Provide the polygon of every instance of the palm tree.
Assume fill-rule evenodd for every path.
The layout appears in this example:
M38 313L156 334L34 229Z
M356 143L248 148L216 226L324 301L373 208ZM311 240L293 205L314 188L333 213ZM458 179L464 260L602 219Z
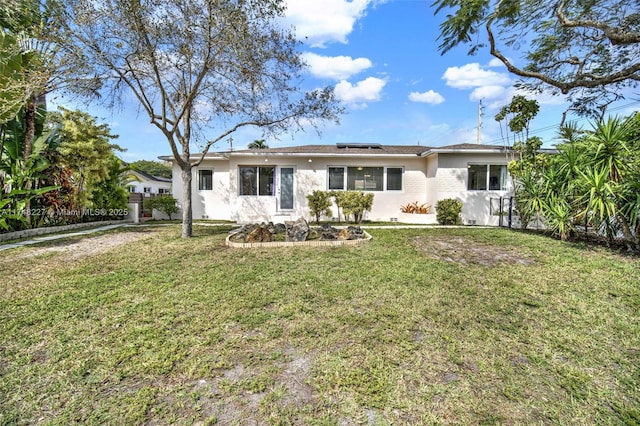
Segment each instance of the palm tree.
M248 148L251 149L268 149L269 147L266 143L264 139L257 139L259 140L255 140L248 145Z

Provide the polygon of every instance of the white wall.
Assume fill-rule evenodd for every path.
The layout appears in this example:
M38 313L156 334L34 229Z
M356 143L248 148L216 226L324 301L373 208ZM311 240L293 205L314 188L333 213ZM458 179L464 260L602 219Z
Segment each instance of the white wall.
M499 205L498 198L511 195L512 189L512 183L509 176L507 180L507 191L467 191L468 164L507 164L509 159L503 154L438 154L438 165L436 175L436 200L451 198L459 199L463 204L462 215L463 222L475 221L477 225L489 225L498 226L500 216L493 214ZM494 207L490 206L493 198Z
M199 166L192 169L192 201L193 219L231 220L231 216L229 208L229 164L228 160L204 160ZM180 167L175 163L172 168L173 180L172 195L177 199L180 207L182 206L183 192L182 173ZM213 170L213 190L198 190L198 170L205 169Z
M213 191L197 191L197 169L194 169L192 194L194 219L208 218L212 219L235 220L241 223L269 221L280 222L287 220L294 220L300 217L311 219L306 196L314 190L328 190L328 166L404 167L403 191L374 191L374 199L372 211L366 214L365 219L386 221L399 216L401 205L416 202L427 203L426 192L425 160L421 158L379 158L355 159L336 157L319 157L280 155L265 155L258 153L254 156L237 156L227 160L205 160L198 168L213 169L214 185ZM251 166L292 166L296 169L294 177L294 211L277 211L277 196L238 196L238 169L240 165ZM173 170L174 177L173 194L179 201L182 197L181 171L175 164ZM337 218L337 209L333 207L333 216Z

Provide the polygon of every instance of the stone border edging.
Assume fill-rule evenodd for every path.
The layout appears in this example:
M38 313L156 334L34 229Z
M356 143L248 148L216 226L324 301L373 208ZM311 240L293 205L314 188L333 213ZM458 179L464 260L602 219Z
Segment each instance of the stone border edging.
M225 242L226 246L236 248L249 248L272 247L293 247L304 246L308 247L331 246L345 246L343 245L353 246L363 244L369 242L373 237L363 229L365 236L365 238L356 240L333 240L311 241L289 242L285 241L271 242L242 243L230 241L230 239L236 234L231 234L226 237Z
M104 221L80 223L68 225L49 227L45 227L29 229L0 234L0 242L17 239L28 238L71 230L94 226L98 227L116 224L120 224L133 223L129 220L113 220L109 221Z

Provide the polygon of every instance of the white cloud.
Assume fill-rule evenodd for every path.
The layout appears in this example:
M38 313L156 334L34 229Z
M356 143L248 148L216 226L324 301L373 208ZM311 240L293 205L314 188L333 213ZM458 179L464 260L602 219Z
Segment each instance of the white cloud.
M301 55L303 59L309 66L309 70L313 76L320 78L328 78L338 80L345 80L358 73L371 67L372 65L371 61L366 58L358 58L354 59L349 56L338 56L332 57L319 55L310 52L306 52Z
M355 22L364 16L369 5L380 2L373 0L354 0L350 1L344 0L286 0L286 21L295 27L297 37L314 47L324 47L328 43L334 42L347 43L347 36L352 32Z
M503 67L505 66L503 62L499 59L498 58L494 58L488 63L488 67Z
M479 87L473 90L469 98L472 101L485 100L483 99L489 100L502 99L506 96L504 95L508 95L512 92L511 88L495 85L490 85L486 86Z
M418 102L427 103L435 105L443 103L445 99L442 95L432 90L422 93L418 92L411 92L409 95L409 100L413 102Z
M472 63L457 67L449 67L445 72L442 78L448 86L459 89L468 89L485 86L508 86L512 84L510 77L506 74L484 69L477 63Z
M345 80L340 81L336 86L334 92L337 98L342 101L349 104L360 104L360 108L366 106L366 102L374 102L380 100L382 90L386 84L386 80L381 79L374 77L369 77L355 84L355 85Z

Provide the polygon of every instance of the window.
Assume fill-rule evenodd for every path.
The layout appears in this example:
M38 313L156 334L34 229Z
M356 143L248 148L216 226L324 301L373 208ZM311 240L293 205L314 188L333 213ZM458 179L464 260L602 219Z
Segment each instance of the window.
M170 190L166 188L159 188L158 193L161 194L169 194L170 192Z
M347 167L347 190L373 191L383 191L383 167Z
M250 195L273 196L275 195L275 187L274 183L275 167L239 166L239 195Z
M328 172L328 182L329 180L328 189L331 190L345 190L344 174L345 176L345 167L329 167Z
M328 167L328 190L345 190L372 191L383 191L385 179L385 167ZM402 180L403 168L394 167L392 168L386 168L386 176L387 190L402 190Z
M507 165L470 164L468 167L468 190L506 190L507 172Z
M204 170L198 170L198 190L213 190L213 170L202 169Z
M133 186L128 186L128 189L129 193L135 193L136 191L136 186L135 186L131 185Z
M152 188L150 187L145 187L144 186L143 191L145 194L149 194L152 193Z
M387 168L387 185L386 190L401 191L402 189L402 180L403 168L393 168L389 167L391 168Z

